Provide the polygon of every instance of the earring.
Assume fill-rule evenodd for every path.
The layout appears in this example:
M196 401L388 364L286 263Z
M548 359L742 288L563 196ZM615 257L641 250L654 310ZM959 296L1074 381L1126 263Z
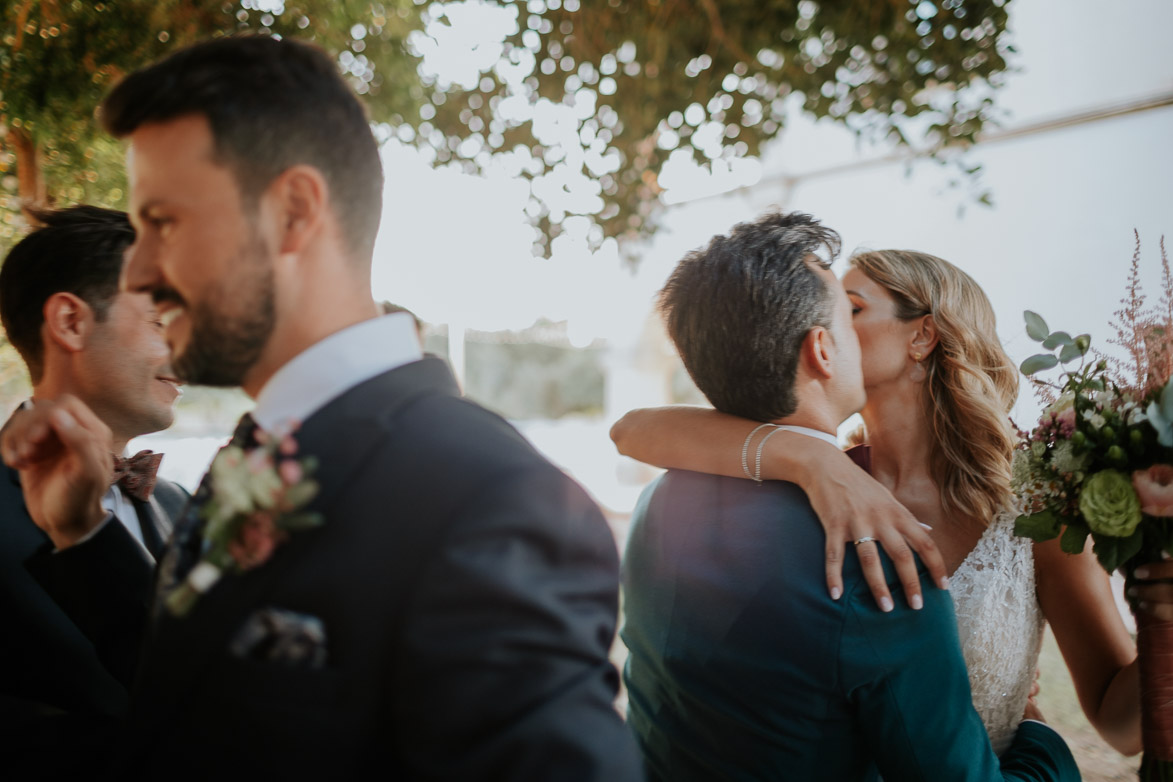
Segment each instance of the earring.
M915 362L909 373L909 379L915 382L922 382L926 379L927 375L925 368L921 361L923 354L916 352L911 355Z

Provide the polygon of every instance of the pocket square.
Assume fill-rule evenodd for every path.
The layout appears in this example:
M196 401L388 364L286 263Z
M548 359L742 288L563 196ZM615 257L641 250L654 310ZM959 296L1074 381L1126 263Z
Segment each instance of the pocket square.
M328 655L325 629L321 620L314 616L283 609L268 607L254 612L239 629L229 644L229 650L235 657L261 662L278 664L297 669L319 670L325 667Z

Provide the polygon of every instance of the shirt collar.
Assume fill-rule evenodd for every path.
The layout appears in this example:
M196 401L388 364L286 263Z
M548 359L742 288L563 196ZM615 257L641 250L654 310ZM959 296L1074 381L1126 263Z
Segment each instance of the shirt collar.
M835 435L808 427L789 425L777 425L777 429L788 431L804 435L825 441L839 448L838 438Z
M422 352L414 321L408 313L394 313L358 323L329 336L308 348L281 367L259 392L252 415L262 429L275 431L294 421L302 422L330 401L362 382L392 369L422 359Z

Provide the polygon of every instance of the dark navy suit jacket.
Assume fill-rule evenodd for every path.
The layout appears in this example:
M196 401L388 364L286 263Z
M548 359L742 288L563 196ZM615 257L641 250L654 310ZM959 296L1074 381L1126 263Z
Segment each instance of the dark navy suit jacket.
M834 602L825 592L824 533L803 492L794 484L742 480L671 470L645 493L635 513L624 563L625 624L621 634L631 653L624 672L629 692L629 718L643 753L649 779L676 782L708 780L868 780L950 782L985 780L1077 780L1080 775L1062 738L1043 724L1025 723L1003 758L995 757L973 705L949 594L932 586L922 571L926 606L918 612L901 605L886 615L875 605L853 552L844 566L845 596ZM896 574L885 557L885 571L898 593Z
M41 775L49 775L92 766L86 748L108 742L114 725L127 714L129 688L140 652L151 589L150 578L144 578L115 600L106 601L92 588L94 573L82 570L73 574L81 581L75 594L88 604L83 616L54 600L51 583L70 552L54 553L49 539L29 518L16 470L0 466L0 728L0 775L21 774L33 764ZM149 501L132 500L148 546L158 556L188 495L178 485L159 480ZM112 519L98 534L104 540L118 540L116 559L96 558L101 567L116 567L126 551L150 567L150 559L120 523ZM80 747L77 752L59 752L67 744Z
M610 529L583 490L543 458L503 419L463 399L445 363L427 357L360 383L306 418L298 432L299 454L317 458L320 490L308 508L323 515L323 525L293 534L265 564L247 572L225 574L183 618L161 613L152 626L134 691L122 779L206 780L216 778L311 779L470 780L625 782L643 779L633 740L612 704L620 682L608 656L618 614L618 556ZM321 622L323 666L300 666L241 656L234 642L253 620L274 608ZM177 523L176 540L196 521L189 509ZM88 555L89 542L78 546L76 566Z

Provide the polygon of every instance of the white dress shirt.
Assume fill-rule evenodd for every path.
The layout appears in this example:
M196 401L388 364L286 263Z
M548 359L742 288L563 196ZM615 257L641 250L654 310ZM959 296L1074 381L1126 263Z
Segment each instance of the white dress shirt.
M262 430L279 432L293 422L302 422L329 402L362 382L395 368L422 359L422 353L413 318L408 313L393 313L362 322L331 335L308 348L281 367L259 392L252 415Z
M118 484L113 484L101 498L101 506L122 524L136 541L149 553L144 540L140 519L133 503Z

